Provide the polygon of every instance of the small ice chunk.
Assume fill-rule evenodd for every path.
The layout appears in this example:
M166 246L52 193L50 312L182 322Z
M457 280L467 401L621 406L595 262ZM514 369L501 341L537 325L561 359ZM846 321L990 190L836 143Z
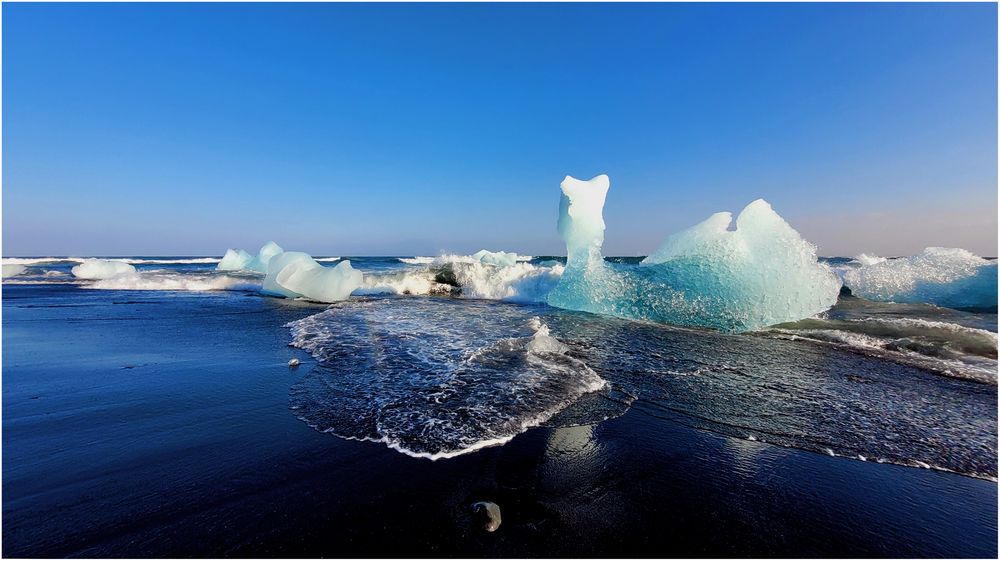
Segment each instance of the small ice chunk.
M217 265L217 270L224 271L239 271L247 268L253 258L249 253L241 249L228 249L223 257Z
M135 267L129 264L120 261L97 259L85 259L80 264L73 267L71 271L75 277L83 279L109 279L117 276L136 273Z
M266 277L263 282L262 293L291 298L301 297L320 302L334 302L347 299L353 291L362 285L362 273L352 268L349 260L342 261L333 267L325 267L317 262L308 254L301 252L283 252L269 259Z
M18 264L2 264L2 278L7 278L15 276L22 274L26 271L26 266Z

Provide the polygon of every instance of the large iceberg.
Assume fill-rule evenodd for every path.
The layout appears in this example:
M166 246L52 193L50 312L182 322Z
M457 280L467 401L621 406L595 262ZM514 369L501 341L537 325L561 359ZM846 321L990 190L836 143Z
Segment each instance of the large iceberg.
M249 271L266 274L268 270L268 265L271 259L283 252L283 249L274 242L270 241L261 248L256 257L252 257L249 253L241 249L228 249L226 253L217 266L217 270L224 271Z
M808 243L762 200L754 201L739 214L734 231L729 229L733 217L728 212L718 213L697 225L671 236L638 267L613 266L605 262L601 253L605 227L602 212L610 180L603 174L587 182L568 177L561 183L562 195L558 228L567 245L567 266L557 286L547 295L549 304L559 307L673 324L702 326L731 331L742 331L805 318L828 309L836 302L841 284L837 276L817 260L815 247Z
M135 267L130 264L120 261L97 259L85 259L78 265L72 267L71 272L75 277L83 279L107 279L123 275L136 273Z
M986 260L964 249L930 247L913 256L893 259L871 259L861 267L845 272L844 281L854 295L871 300L904 303L928 303L946 307L966 309L995 309L997 305L998 274L996 261Z
M352 268L349 260L342 261L333 267L325 267L317 262L308 254L301 252L283 252L269 259L267 271L262 288L262 293L289 298L304 298L320 302L334 302L347 299L353 291L362 285L363 277L361 272Z

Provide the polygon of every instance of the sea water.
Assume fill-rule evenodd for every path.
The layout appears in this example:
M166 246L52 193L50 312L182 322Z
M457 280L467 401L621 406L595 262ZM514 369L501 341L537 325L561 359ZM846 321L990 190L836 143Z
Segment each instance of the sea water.
M273 318L286 343L306 352L313 359L290 389L288 414L329 435L372 442L418 458L444 459L503 444L533 427L592 425L616 417L640 403L682 423L734 437L847 458L950 471L988 480L997 477L997 309L960 310L923 303L876 302L854 296L845 288L832 308L804 319L739 332L682 326L561 309L547 304L547 297L566 271L566 258L497 253L499 258L479 256L320 257L315 260L328 268L347 260L364 276L359 287L346 301L304 307L293 318ZM4 280L4 302L27 290L17 306L57 305L73 312L72 321L88 321L85 299L96 290L117 296L142 295L143 302L168 302L184 294L202 293L229 300L238 308L267 297L260 290L266 278L254 271L218 270L219 257L103 257L135 270L87 279L73 273L86 259L49 257L4 259L4 266L23 268ZM602 265L619 275L642 274L642 257L602 258ZM867 265L850 257L819 260L842 276ZM226 329L241 330L239 314L217 320ZM118 321L129 330L129 321L94 317L92 321ZM48 286L56 296L34 296ZM7 345L7 353L19 353L17 346Z

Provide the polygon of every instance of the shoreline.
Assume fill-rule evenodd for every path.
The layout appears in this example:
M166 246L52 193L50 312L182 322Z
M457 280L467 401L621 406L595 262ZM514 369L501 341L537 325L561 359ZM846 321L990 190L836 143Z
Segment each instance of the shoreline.
M299 557L603 556L996 557L997 483L950 473L842 458L723 435L656 416L651 402L638 398L623 415L592 425L532 428L504 444L438 462L408 457L381 444L346 440L311 429L289 409L289 387L308 373L314 361L289 345L287 322L322 310L320 306L247 295L119 293L46 287L5 287L4 310L4 555L114 557L138 556ZM483 499L499 504L504 519L499 531L489 535L472 525L470 505ZM304 361L296 371L286 367L292 356Z

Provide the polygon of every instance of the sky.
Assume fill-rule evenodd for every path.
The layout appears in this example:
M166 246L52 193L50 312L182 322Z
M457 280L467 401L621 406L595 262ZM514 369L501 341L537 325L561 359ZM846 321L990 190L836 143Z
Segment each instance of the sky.
M268 240L317 255L431 255L491 249L538 255L566 253L556 230L560 182L566 174L585 179L604 172L612 179L605 210L605 255L648 255L669 235L723 210L736 211L762 197L824 255L907 255L929 246L962 247L982 255L997 256L997 6L993 4L244 4L4 4L2 8L2 248L4 256L221 255L228 246L254 251Z

